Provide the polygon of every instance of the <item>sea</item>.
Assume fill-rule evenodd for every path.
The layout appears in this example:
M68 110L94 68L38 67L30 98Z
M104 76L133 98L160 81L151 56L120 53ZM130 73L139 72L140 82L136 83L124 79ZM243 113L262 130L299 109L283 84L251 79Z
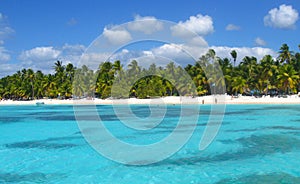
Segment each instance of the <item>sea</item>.
M21 105L19 106L0 106L0 183L78 183L155 184L159 183L180 184L220 184L239 183L243 184L262 183L270 184L283 183L300 183L300 105L226 105L221 122L209 124L212 105L176 105L156 106L142 105L118 106L117 114L113 105L82 106L75 108L71 105ZM215 126L215 135L209 144L205 149L199 149L199 145L208 126ZM151 116L154 111L160 113L161 117ZM176 135L172 140L165 139L171 135ZM138 151L139 146L146 147L143 151ZM163 147L154 147L164 142ZM121 142L123 146L115 146Z

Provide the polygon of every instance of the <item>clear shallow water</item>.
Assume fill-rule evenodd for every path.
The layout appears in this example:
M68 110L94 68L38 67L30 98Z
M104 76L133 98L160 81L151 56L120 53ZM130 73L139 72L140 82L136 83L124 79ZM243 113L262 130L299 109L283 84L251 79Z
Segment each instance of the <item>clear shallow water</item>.
M227 105L223 124L214 142L204 151L198 151L199 142L209 115L210 106L201 106L200 120L192 137L186 145L177 153L171 157L161 162L147 166L126 166L107 159L100 155L88 145L82 136L76 123L72 106L0 106L0 183L202 183L206 184L216 183L220 184L227 183L300 183L300 105ZM121 125L117 118L113 114L111 106L96 106L107 127L115 136L128 143L143 144L153 143L160 140L170 133L176 125L180 110L179 106L169 106L165 120L156 128L145 132L134 131ZM141 118L149 116L149 110L147 106L132 106L132 111ZM185 106L182 108L198 108L198 106Z

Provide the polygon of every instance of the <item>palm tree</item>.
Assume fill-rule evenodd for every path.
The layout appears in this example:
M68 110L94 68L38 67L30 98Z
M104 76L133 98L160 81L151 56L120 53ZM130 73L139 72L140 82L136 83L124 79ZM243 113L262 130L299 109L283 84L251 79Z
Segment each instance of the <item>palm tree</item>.
M275 84L276 78L274 77L277 71L277 65L276 67L275 62L272 57L273 56L267 55L263 57L264 58L260 61L260 65L258 67L257 74L257 78L259 78L260 79L262 84L261 89L263 89L265 93L265 95L268 94L268 90L273 89L275 89Z
M35 74L35 93L36 91L35 96L38 98L43 98L41 97L45 96L44 92L41 86L42 86L42 81L44 77L44 75L39 69Z
M66 67L66 76L72 83L73 80L75 69L72 63L69 63Z
M27 79L31 80L30 81L31 89L31 94L33 100L35 97L34 89L34 85L35 75L33 70L32 69L28 69L27 72Z
M238 91L241 95L242 94L247 90L248 86L246 82L246 79L242 78L244 77L238 76L236 77L234 77L233 80L233 92L237 93Z
M287 44L283 44L280 49L279 52L278 61L279 59L280 63L285 63L283 62L290 63L292 58L292 53L289 49L289 46Z
M114 62L112 66L112 68L115 75L117 72L122 70L122 66L120 60L118 60Z
M132 60L130 64L128 64L128 74L131 76L135 77L139 75L141 71L141 69L138 65L137 61L136 60Z
M237 52L234 50L232 50L230 54L231 54L231 55L234 60L234 67L235 67L237 56Z
M57 60L54 64L55 64L54 68L57 73L59 73L63 72L64 68L62 64L62 61Z
M54 63L55 65L54 67L55 71L55 75L54 73L55 77L56 83L58 85L57 88L62 87L60 86L64 83L65 77L65 68L62 64L62 62L58 60L58 61Z
M242 62L240 63L238 67L237 74L242 76L246 81L247 85L251 88L254 88L253 84L256 84L257 76L257 72L258 68L257 59L255 57L251 57L247 56L245 57L244 57Z
M277 78L279 82L279 88L286 92L288 95L290 91L290 89L293 93L296 92L296 88L299 81L299 74L294 70L293 66L288 64L283 64L279 69L279 73L277 76Z

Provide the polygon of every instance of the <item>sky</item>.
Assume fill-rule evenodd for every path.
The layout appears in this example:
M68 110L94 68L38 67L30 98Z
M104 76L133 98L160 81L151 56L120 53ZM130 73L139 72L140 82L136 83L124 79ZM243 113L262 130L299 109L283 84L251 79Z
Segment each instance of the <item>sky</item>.
M300 27L299 18L300 0L246 0L242 1L234 0L187 0L183 1L175 0L153 0L149 1L133 0L112 0L108 1L80 0L73 1L69 0L46 0L42 1L36 0L23 1L19 0L0 0L0 77L11 74L23 68L31 68L48 73L53 72L53 65L56 60L62 60L64 64L71 62L77 65L82 56L97 38L106 38L108 42L123 45L133 40L137 30L147 35L162 30L160 21L165 20L173 23L170 27L174 28L170 34L181 37L186 36L178 26L181 26L197 34L201 44L215 50L219 57L230 57L230 51L234 49L238 54L238 62L246 55L254 56L260 59L266 54L276 57L280 47L283 43L287 43L292 51L298 51ZM196 58L202 54L195 45L188 43L170 43L160 44L146 43L142 46L125 46L118 55L121 58L131 59L151 54L160 55L164 57L174 57L180 54L174 45L183 48L189 48ZM102 59L109 54L104 52L97 55L97 60ZM148 20L143 23L127 24L129 21ZM185 60L181 65L195 64L191 61Z

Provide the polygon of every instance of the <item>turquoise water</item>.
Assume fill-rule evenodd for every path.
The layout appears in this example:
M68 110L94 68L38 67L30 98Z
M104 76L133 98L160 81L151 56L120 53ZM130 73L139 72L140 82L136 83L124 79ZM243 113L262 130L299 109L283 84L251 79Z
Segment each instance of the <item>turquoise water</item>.
M300 105L227 105L224 119L220 130L214 142L204 151L198 151L199 142L209 115L210 105L200 106L200 118L193 136L181 150L166 160L147 166L133 166L123 165L107 159L99 154L87 144L80 131L75 120L73 106L44 106L0 106L0 183L127 183L199 183L203 184L240 183L300 183ZM179 118L180 106L168 106L168 111L162 123L154 129L145 131L134 131L123 126L113 114L112 106L96 106L108 129L117 137L128 143L141 144L149 144L160 140L172 132ZM148 106L131 106L133 112L139 117L147 117L150 112ZM181 108L198 108L198 106L184 106Z

